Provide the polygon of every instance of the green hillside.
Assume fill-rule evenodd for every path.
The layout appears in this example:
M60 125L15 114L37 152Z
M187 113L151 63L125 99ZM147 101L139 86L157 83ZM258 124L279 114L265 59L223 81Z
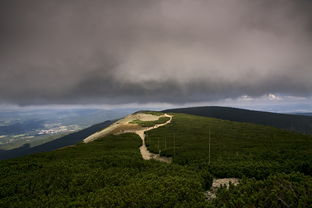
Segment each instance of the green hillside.
M204 106L202 107L195 107L172 109L166 110L163 112L180 113L184 113L188 114L208 117L226 120L232 121L243 122L265 125L298 132L305 134L312 134L312 117L307 115L302 115L286 114L267 112L250 110L235 108L228 107L210 106Z
M167 164L156 161L144 161L141 156L139 150L141 143L140 137L134 134L112 135L87 144L80 144L46 153L41 153L8 160L0 161L0 207L308 207L312 206L312 137L275 128L251 124L234 122L183 114L174 114L172 122L162 127L149 131L147 139L148 148L155 153L160 152L164 155L173 156L173 164ZM210 188L212 180L211 175L215 177L236 177L243 178L238 186L219 189L216 199L209 201L205 200L204 192ZM211 154L209 163L209 128Z
M0 207L114 207L163 207L173 207L173 205L189 206L192 204L199 205L204 202L204 196L200 194L203 189L201 184L202 180L199 174L182 166L172 164L170 165L154 161L143 161L138 149L141 143L139 137L133 134L127 134L118 136L109 136L103 139L95 141L89 144L80 144L75 147L71 147L58 150L47 153L42 153L4 161L0 162L1 167L0 171L1 175L0 186Z
M267 126L236 122L190 115L186 114L174 114L173 121L169 124L161 128L153 130L148 133L147 145L152 152L158 153L160 148L162 155L174 156L174 162L178 164L196 166L208 165L209 157L209 129L210 131L210 144L211 154L210 159L211 163L209 168L215 177L239 177L246 176L261 179L272 173L298 171L311 175L312 173L312 136L297 133Z

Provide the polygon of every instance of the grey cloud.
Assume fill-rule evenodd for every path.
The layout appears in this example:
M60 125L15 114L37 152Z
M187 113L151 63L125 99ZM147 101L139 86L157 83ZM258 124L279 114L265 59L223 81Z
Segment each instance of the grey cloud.
M311 14L312 2L308 0L264 0L260 1L240 0L135 0L131 1L121 0L94 1L80 0L55 1L41 0L3 0L0 9L0 93L0 103L11 103L24 105L39 104L82 104L102 103L106 104L160 102L179 103L216 100L226 98L234 98L242 95L259 96L268 93L280 93L292 95L312 96L312 18Z

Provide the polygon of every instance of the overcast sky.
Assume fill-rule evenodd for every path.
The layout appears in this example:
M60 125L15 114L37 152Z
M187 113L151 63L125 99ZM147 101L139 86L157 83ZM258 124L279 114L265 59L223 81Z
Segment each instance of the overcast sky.
M312 93L312 1L306 0L150 0L1 0L0 5L0 104L31 105L72 104L96 104L119 105L130 103L165 103L175 105L191 103L219 102L223 100L250 101L266 97L270 100L288 100L310 102Z

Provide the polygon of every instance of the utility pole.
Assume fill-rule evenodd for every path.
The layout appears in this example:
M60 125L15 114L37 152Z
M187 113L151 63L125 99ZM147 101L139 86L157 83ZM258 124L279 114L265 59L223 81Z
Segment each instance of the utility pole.
M165 149L167 149L166 146L166 136L165 139Z
M211 154L210 147L211 139L210 130L210 126L209 129L209 164L210 166L211 158Z
M174 151L173 156L175 159L175 133L174 135L174 139L173 137L174 141Z
M159 155L160 153L159 140L159 136L158 139L158 147Z

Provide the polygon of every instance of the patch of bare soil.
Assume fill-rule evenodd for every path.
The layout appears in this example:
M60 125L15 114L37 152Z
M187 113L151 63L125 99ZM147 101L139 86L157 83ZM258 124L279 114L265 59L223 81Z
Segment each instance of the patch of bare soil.
M106 136L112 134L119 135L117 134L130 133L134 133L138 135L139 135L142 140L142 145L140 148L140 152L144 160L150 160L152 159L157 160L163 162L170 163L172 162L172 158L160 156L159 154L156 154L149 152L145 144L145 132L150 130L155 129L168 124L170 123L172 119L171 115L166 114L159 116L150 114L142 113L138 113L136 114L132 114L118 121L106 128L102 130L91 135L82 141L85 143L87 143ZM161 117L169 117L170 119L164 123L160 124L156 124L155 126L149 127L142 127L137 124L130 123L135 120L148 121L155 121L159 119Z
M217 197L216 196L217 189L221 187L222 186L226 186L228 188L230 184L230 183L234 185L235 186L239 184L239 179L237 178L224 178L220 179L214 179L213 182L212 186L210 190L205 192L205 196L207 200L211 200Z

